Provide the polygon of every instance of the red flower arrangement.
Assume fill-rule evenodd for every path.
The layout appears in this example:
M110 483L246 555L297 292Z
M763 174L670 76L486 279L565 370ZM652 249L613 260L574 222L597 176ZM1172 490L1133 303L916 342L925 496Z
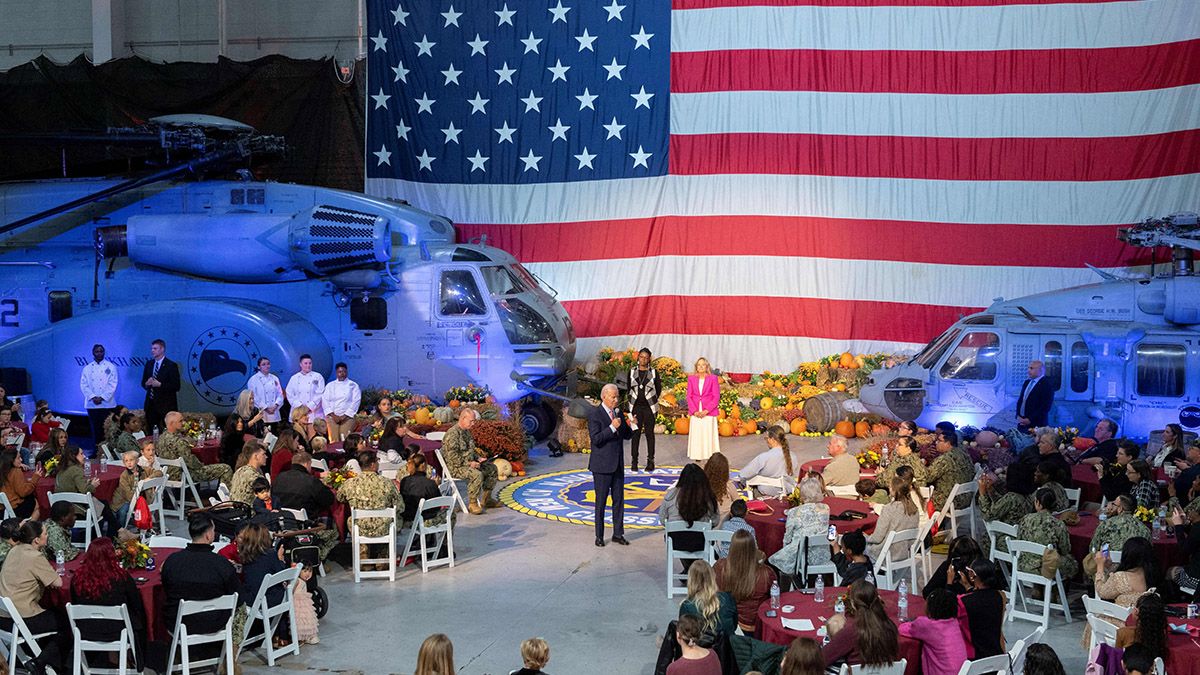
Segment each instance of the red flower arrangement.
M477 446L485 451L490 455L495 455L510 461L524 461L529 453L525 434L521 426L515 422L495 420L478 420L472 428L471 432Z

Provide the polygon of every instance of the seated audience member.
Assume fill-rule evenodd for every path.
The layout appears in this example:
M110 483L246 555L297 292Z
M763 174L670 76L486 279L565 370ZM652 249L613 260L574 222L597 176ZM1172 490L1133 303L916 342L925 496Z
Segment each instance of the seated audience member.
M1187 459L1177 461L1176 466L1179 471L1174 482L1174 487L1177 494L1187 493L1189 489L1197 478L1200 478L1200 440L1189 445L1187 451Z
M828 531L830 510L828 505L823 503L824 491L819 479L815 477L808 477L801 481L799 487L802 503L786 511L786 523L782 548L769 558L769 562L783 575L794 578L799 576L802 561L807 554L809 565L821 565L830 562L829 548L824 544L809 547L807 537L815 535L824 536Z
M1059 467L1053 463L1043 461L1035 468L1034 481L1038 489L1046 489L1051 491L1054 497L1051 509L1051 513L1058 513L1071 508L1071 503L1061 482L1061 477L1057 474Z
M1056 430L1043 428L1037 435L1037 443L1023 450L1015 463L1008 467L1007 477L1010 488L1022 493L1035 491L1034 472L1042 462L1050 462L1054 469L1043 472L1064 487L1072 487L1070 462L1059 451L1060 436Z
M0 452L0 489L13 507L16 516L23 518L36 517L37 503L35 493L37 484L44 475L44 469L39 465L31 475L27 478L24 471L19 452L12 449L6 449Z
M394 482L378 474L378 461L376 453L372 451L364 451L358 455L358 462L361 468L361 472L350 478L341 486L336 495L338 500L349 504L352 509L372 510L397 508L402 512L405 504ZM386 535L390 524L389 520L381 518L363 518L359 524L360 533L368 537L378 537ZM377 557L371 553L387 546L385 544L361 545L360 549L363 558ZM385 565L379 564L378 569L384 569Z
M167 557L161 566L162 589L165 595L163 625L174 627L177 621L180 603L184 600L211 600L224 596L238 593L241 586L233 564L225 558L213 552L212 544L215 538L215 528L212 520L205 512L189 515L188 530L191 540L187 547ZM229 616L210 612L187 617L186 624L191 634L209 634L223 630ZM234 628L235 650L240 642L242 628L235 617ZM246 614L244 606L234 612L243 621ZM166 669L164 662L161 668L156 668L160 673Z
M678 620L676 628L676 639L682 651L682 655L668 666L666 675L721 675L722 671L720 660L712 649L701 647L699 643L703 629L701 621L698 617L689 614L681 616Z
M63 582L52 565L48 561L43 550L46 545L46 535L41 523L37 521L26 521L20 528L17 536L19 543L10 551L0 572L0 595L10 599L16 610L32 633L36 635L47 633L51 635L38 641L42 651L39 657L24 662L25 668L35 675L45 674L47 665L59 672L64 672L58 636L67 627L60 624L55 612L42 608L41 602L47 588L60 588Z
M234 413L228 417L225 423L220 441L220 461L232 467L235 472L240 465L238 460L246 442L245 438L246 434L244 420Z
M254 495L251 505L254 515L260 515L268 514L276 510L271 493L271 484L264 478L258 478L250 485Z
M1143 507L1153 510L1157 510L1161 502L1159 489L1152 470L1149 464L1143 460L1139 459L1131 461L1127 467L1126 474L1129 481L1133 486L1130 494L1136 502L1136 506Z
M1193 481L1186 494L1181 495L1177 492L1173 481L1167 481L1168 500L1167 505L1169 510L1173 511L1178 508L1182 508L1188 515L1195 514L1200 515L1200 474Z
M1179 588L1197 589L1200 585L1200 531L1195 528L1200 519L1200 513L1182 511L1177 507L1174 511L1171 518L1178 544L1182 552L1182 559L1186 561L1185 565L1172 567L1167 572L1167 578Z
M1018 525L1018 539L1044 545L1052 545L1057 553L1059 561L1058 570L1064 579L1072 579L1078 571L1079 565L1071 553L1069 533L1065 524L1053 515L1052 510L1055 503L1054 493L1050 490L1043 488L1037 491L1034 496L1035 512L1024 517ZM1021 554L1018 565L1022 572L1040 573L1042 566L1042 557L1029 553Z
M240 603L248 607L252 606L267 576L286 570L288 566L283 560L282 547L274 547L271 533L263 524L251 523L242 528L237 534L237 548L242 567L243 583L239 591ZM283 647L290 643L287 621L281 621L273 638L275 648ZM269 605L273 606L283 602L285 595L285 589L277 585L267 590L266 599Z
M704 472L698 464L690 463L684 467L676 484L667 490L658 511L660 521L664 524L681 521L692 527L696 522L705 521L712 527L717 527L719 516L716 499ZM704 550L704 535L700 532L670 532L670 538L673 550L693 552ZM683 563L686 572L694 560L684 558Z
M892 501L891 497L886 490L879 489L875 480L870 478L865 478L855 482L855 489L859 500L874 504L883 505L887 504Z
M547 675L542 670L549 661L550 657L549 645L541 638L534 638L523 640L520 650L523 666L520 670L512 671L511 675Z
M83 463L87 461L82 450L74 446L69 446L64 452L59 455L60 460L57 473L55 477L55 493L64 493L92 494L101 482L98 477L86 478L83 468ZM115 535L120 527L115 515L107 504L100 502L101 510L98 515L107 533ZM66 434L60 430L55 430L56 434Z
M389 418L384 425L384 430L379 442L379 453L381 458L388 463L397 464L407 460L410 454L408 447L408 439L423 439L424 437L411 431L407 426L403 416Z
M140 455L138 463L143 470L152 469L165 475L164 465L160 461L157 456L155 443L153 437L145 437L136 443L136 447Z
M1097 443L1082 453L1077 462L1087 464L1096 464L1115 461L1118 447L1118 441L1116 437L1119 428L1116 422L1108 418L1104 418L1098 422L1093 433L1093 438Z
M448 636L438 633L429 636L423 642L418 652L416 669L413 675L440 675L457 673L453 659L453 646Z
M183 415L177 411L170 411L165 417L166 432L161 434L156 442L156 452L164 460L182 460L194 482L198 484L217 481L229 488L232 471L229 465L221 463L206 465L194 453L192 440L182 434L184 420ZM174 467L167 467L167 474L171 480L180 480L181 472Z
M986 474L979 479L978 502L982 518L986 522L998 521L1014 526L1018 525L1021 519L1034 511L1032 495L1021 494L1007 488L1007 482L1001 478L992 478ZM1007 553L1008 535L998 534L997 539L997 548L1002 552ZM980 543L990 545L990 540L985 536L980 536Z
M1097 597L1126 607L1131 606L1138 597L1149 589L1158 587L1160 581L1158 567L1153 547L1149 539L1141 537L1134 537L1125 541L1121 550L1121 561L1114 572L1109 570L1111 563L1105 564L1100 552L1095 553L1095 590Z
M256 404L253 393L250 389L244 389L238 397L234 413L231 417L235 417L241 420L244 433L260 438L264 436L264 412Z
M898 629L889 617L875 586L860 579L849 586L847 593L845 625L821 650L828 666L844 663L855 665L886 665L899 660Z
M847 439L839 435L835 435L830 438L827 448L832 459L822 472L826 486L853 486L859 481L860 469L857 459L849 452Z
M303 443L309 444L319 435L311 417L311 411L307 406L301 405L291 409L290 415L291 429Z
M303 510L310 520L316 520L320 514L329 510L336 498L333 491L312 473L312 456L306 452L301 451L293 455L291 467L280 473L271 487L272 504L275 508ZM339 535L336 528L325 528L313 534L319 547L318 556L323 561L337 544Z
M687 597L680 606L679 616L690 615L696 616L701 620L703 627L715 633L721 633L732 636L738 627L738 606L732 595L719 589L713 569L705 561L699 560L688 570Z
M1135 516L1133 499L1128 495L1120 495L1106 506L1104 512L1106 518L1098 524L1089 546L1089 553L1099 552L1104 544L1108 544L1110 551L1121 551L1126 541L1131 538L1137 537L1150 538L1151 530ZM1083 563L1084 573L1090 577L1095 575L1094 556L1085 556Z
M77 513L72 503L58 502L51 506L50 517L44 524L47 540L45 552L49 561L57 561L57 556L61 551L66 561L72 560L79 555L80 550L74 547L71 536L77 517Z
M1065 675L1065 671L1061 662L1052 647L1044 643L1036 643L1029 645L1024 666L1024 675Z
M890 463L877 475L877 483L882 486L889 486L899 470L905 468L912 472L912 482L918 485L926 485L926 466L920 456L918 447L914 439L910 436L901 436L896 442Z
M252 505L254 500L255 494L253 487L256 481L266 479L263 471L267 464L267 452L265 447L257 438L242 443L242 447L235 464L236 468L231 480L230 493L230 500Z
M950 569L957 571L958 586L967 590L958 596L959 609L958 614L960 626L968 640L967 644L968 658L974 660L1004 653L1003 630L1006 599L1003 591L1004 581L997 565L990 560L980 557L961 567L955 566ZM948 585L947 591L955 588Z
M876 525L871 535L866 538L868 546L866 553L869 558L878 560L882 553L882 548L888 534L919 527L920 511L914 487L902 478L894 478L890 486L892 500L882 508ZM891 545L891 557L893 561L907 560L910 556L910 543L899 542Z
M104 442L112 449L116 449L116 442L118 437L123 430L121 421L124 415L128 412L128 407L121 405L117 405L107 416L104 420L103 427Z
M748 511L746 500L738 498L729 504L729 517L721 524L721 530L735 533L739 531L748 532L752 538L756 540L756 534L753 528L745 519ZM729 556L729 545L721 541L718 545L718 556L723 558Z
M779 675L825 675L825 662L821 650L820 644L811 638L801 637L792 641L785 653L780 664Z
M56 419L53 412L47 408L42 408L36 412L33 424L31 426L30 441L44 444L48 442L50 431L61 427L61 423Z
M921 641L921 672L925 675L956 675L967 658L967 647L958 620L958 607L957 596L945 589L938 589L931 594L926 603L926 615L916 617L913 621L900 623L899 634Z
M964 535L955 538L949 543L947 556L933 573L922 591L922 596L927 599L935 589L947 588L958 596L966 592L970 589L961 583L960 572L967 569L975 558L982 557L983 553L979 544L976 540L969 536Z
M153 469L145 470L137 463L141 453L131 451L122 453L122 460L124 468L119 479L118 484L109 503L114 512L117 522L123 526L127 521L130 509L134 508L133 500L135 498L139 481L162 476L161 472ZM147 501L152 498L153 494L146 494Z
M935 442L935 448L939 454L930 465L926 474L928 484L934 486L932 500L936 508L940 510L956 484L974 482L975 468L969 456L960 448L957 434L953 432L941 432ZM971 495L965 494L955 498L955 508L966 509L971 504Z
M861 579L874 583L872 562L865 554L866 540L863 534L857 531L852 531L842 535L840 544L836 543L830 544L834 551L831 559L837 568L841 581L841 585L849 586L854 582Z
M119 453L127 451L138 451L140 447L138 444L138 438L134 435L142 431L143 419L130 412L126 412L121 417L118 428L118 432L114 443L109 447Z
M1156 469L1161 468L1168 464L1173 464L1186 460L1186 451L1182 426L1176 423L1166 424L1162 434L1162 446L1152 455L1148 455L1145 459Z
M757 623L757 612L762 603L769 598L772 584L777 581L775 572L767 565L762 562L763 553L756 546L754 538L748 533L742 531L735 534L731 542L729 556L718 560L713 569L720 589L729 593L737 603L738 622L745 632L753 631Z
M1156 593L1146 593L1139 597L1126 621L1126 625L1118 628L1115 646L1119 648L1126 648L1134 644L1140 644L1149 651L1151 660L1158 657L1166 660L1168 649L1168 618L1166 614L1166 606L1161 596Z
M719 451L710 456L704 466L705 475L717 500L718 510L722 522L729 517L730 507L732 502L742 498L730 477L730 469L728 461L725 455Z
M795 478L801 461L799 454L789 448L785 431L779 428L772 427L765 433L768 450L757 455L743 468L739 472L740 479L745 482L757 477L772 479ZM780 492L779 488L766 485L754 488L763 496L772 497L777 496Z
M1127 474L1127 467L1137 457L1140 452L1139 446L1131 441L1125 440L1118 442L1115 457L1112 462L1104 461L1094 466L1099 478L1100 486L1104 498L1111 502L1119 495L1129 493L1132 489Z
M441 487L427 475L429 468L424 457L421 453L412 453L405 465L407 474L400 481L400 493L405 505L402 516L405 522L411 522L416 519L417 510L422 499L434 499L441 496ZM436 509L428 509L423 514L427 524L438 525L444 522L444 515L438 514ZM450 511L454 511L453 506Z
M269 473L273 481L282 471L291 465L293 455L302 450L295 432L289 429L282 429L279 434L271 455ZM347 452L351 451L347 446Z
M135 672L142 671L146 654L148 629L146 613L141 594L133 578L119 563L113 541L105 536L92 540L79 566L74 571L71 582L71 602L77 605L126 606L133 634L127 637L135 644ZM118 640L122 629L115 622L80 620L79 627L82 639L106 642ZM103 663L97 663L92 666L108 667Z
M20 543L18 538L18 534L23 520L16 518L8 518L0 522L0 565L1 567L13 547Z
M1152 675L1154 663L1154 658L1150 656L1150 650L1146 646L1135 643L1124 648L1122 655L1122 663L1127 675ZM1160 672L1153 675L1165 675Z

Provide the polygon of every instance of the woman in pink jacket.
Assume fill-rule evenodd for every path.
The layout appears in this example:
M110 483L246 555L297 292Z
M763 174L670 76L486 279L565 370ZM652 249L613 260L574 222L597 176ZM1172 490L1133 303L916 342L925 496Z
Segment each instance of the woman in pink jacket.
M719 383L717 377L712 374L709 362L703 357L695 361L695 374L688 376L687 387L687 401L690 417L688 441L688 457L698 462L706 460L713 454L719 451L718 423Z

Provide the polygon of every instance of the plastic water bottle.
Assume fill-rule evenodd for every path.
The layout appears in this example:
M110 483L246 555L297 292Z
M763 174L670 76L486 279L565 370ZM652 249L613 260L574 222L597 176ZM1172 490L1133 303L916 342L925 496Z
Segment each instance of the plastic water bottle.
M65 576L65 555L62 550L58 550L55 557L57 574L61 577Z
M218 433L216 428L215 421L210 421L208 428L208 432L207 439L214 439L218 437Z
M159 428L156 424L153 428L152 437L156 442L159 438L160 433Z
M90 459L85 459L83 465L83 469L85 477L89 478L92 474L92 463Z
M823 578L823 575L818 575L815 584L815 589L814 598L816 603L823 603L825 598L824 589L825 591L825 586Z
M1098 520L1102 523L1106 521L1108 517L1106 512L1103 510L1101 510L1098 515Z
M898 585L898 599L897 603L898 611L898 617L901 622L908 620L908 591L907 580L901 579Z
M839 595L835 603L834 612L838 614L843 614L845 611L845 605L843 600L841 596Z
M1167 530L1167 511L1165 505L1160 505L1157 516L1158 525L1160 530Z
M770 591L770 616L776 616L780 607L780 596L781 592L777 581L773 581Z

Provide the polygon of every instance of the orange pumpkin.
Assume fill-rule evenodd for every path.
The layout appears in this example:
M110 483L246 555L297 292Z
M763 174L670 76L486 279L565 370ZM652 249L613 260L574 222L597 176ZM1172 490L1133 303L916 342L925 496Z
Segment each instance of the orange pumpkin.
M725 420L726 418L726 414L724 410L719 410L718 413L718 420Z
M785 405L784 409L787 410L793 410L795 406L794 405L794 404L790 402Z
M791 433L795 435L799 435L807 432L807 419L800 417L791 420L790 427Z
M757 423L751 420L743 423L742 427L745 434L750 435L755 434L757 430Z
M676 434L682 435L686 435L689 433L690 425L690 419L687 417L681 417L675 420L674 426Z
M725 437L732 436L734 430L732 424L728 421L721 421L718 426L718 431L720 436Z
M760 401L760 406L762 410L768 410L773 408L775 404L774 398L770 396L764 396Z
M730 416L735 419L740 419L741 415L740 406L734 405L731 409Z
M871 435L871 425L865 421L859 421L855 426L855 434L860 438L864 438Z
M840 367L845 368L855 368L855 356L848 352L846 352L841 355L839 362Z
M840 435L847 438L853 438L856 432L854 424L848 420L843 420L836 423L835 428L835 432Z
M428 408L417 408L414 414L414 418L417 424L427 424L431 423L431 417Z
M671 406L675 406L677 403L677 399L674 393L666 393L662 398L662 402L666 405Z
M847 387L844 383L836 383L833 388L835 391L842 392L846 391Z
M451 408L456 408L460 407L461 403L457 400L450 400L447 405Z

